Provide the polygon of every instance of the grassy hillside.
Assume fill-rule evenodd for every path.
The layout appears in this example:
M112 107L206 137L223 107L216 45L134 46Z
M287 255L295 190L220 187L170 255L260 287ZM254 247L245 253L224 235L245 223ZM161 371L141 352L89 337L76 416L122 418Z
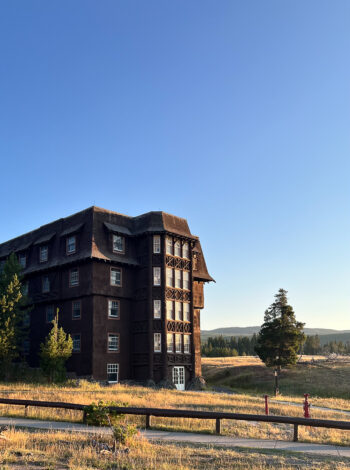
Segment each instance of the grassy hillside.
M283 395L302 397L304 393L309 393L315 397L322 397L332 399L337 398L350 399L350 358L342 358L336 361L328 361L324 358L318 358L313 362L311 357L306 357L303 362L292 368L282 370L280 381L280 389ZM274 381L272 369L266 367L257 357L241 357L229 358L203 358L203 375L210 385L218 387L228 387L237 392L248 392L254 394L272 394Z

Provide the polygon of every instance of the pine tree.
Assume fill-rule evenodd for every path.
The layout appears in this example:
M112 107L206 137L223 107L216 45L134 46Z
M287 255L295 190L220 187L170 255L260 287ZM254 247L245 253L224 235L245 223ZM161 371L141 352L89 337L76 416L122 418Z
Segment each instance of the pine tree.
M66 334L62 327L58 328L58 308L57 313L52 322L52 329L46 338L44 343L41 344L40 360L41 369L50 382L56 382L63 381L66 375L65 362L72 355L73 343L71 336Z
M275 394L277 395L279 391L278 382L281 367L295 365L297 361L297 355L305 339L303 328L304 324L296 321L295 315L292 307L288 304L287 295L287 291L281 289L275 296L275 302L265 311L264 322L258 335L257 343L255 350L262 361L269 367L275 367Z
M18 357L21 351L22 343L26 333L23 323L24 317L29 314L28 300L23 291L23 287L21 281L21 268L15 255L11 254L5 264L2 272L0 276L0 375L3 376L8 374L11 365L14 359Z

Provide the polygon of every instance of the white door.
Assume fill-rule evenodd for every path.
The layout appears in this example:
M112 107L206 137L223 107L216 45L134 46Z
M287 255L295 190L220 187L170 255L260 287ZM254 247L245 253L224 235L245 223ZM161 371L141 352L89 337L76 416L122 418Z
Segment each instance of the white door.
M173 382L178 390L185 390L185 371L183 366L177 366L173 368Z

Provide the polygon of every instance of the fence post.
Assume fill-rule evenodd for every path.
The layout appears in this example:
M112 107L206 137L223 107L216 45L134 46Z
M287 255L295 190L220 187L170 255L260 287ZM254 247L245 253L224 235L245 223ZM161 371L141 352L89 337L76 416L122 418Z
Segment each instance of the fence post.
M24 412L26 418L28 415L28 405L25 405L25 414Z
M221 431L221 422L219 418L217 418L216 421L216 434L220 435Z
M149 429L151 426L151 415L146 415L146 429Z
M298 442L298 424L294 424L293 442Z
M263 396L265 397L265 414L268 415L269 415L269 411L268 400L268 395Z
M83 424L86 424L87 422L87 414L85 408L83 411Z

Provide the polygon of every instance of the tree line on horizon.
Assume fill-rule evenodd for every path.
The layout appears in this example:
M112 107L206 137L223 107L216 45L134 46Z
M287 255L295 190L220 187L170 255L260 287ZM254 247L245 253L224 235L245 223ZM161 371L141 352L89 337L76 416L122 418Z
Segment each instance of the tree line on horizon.
M203 357L225 357L248 356L257 355L255 349L258 339L258 334L254 334L251 336L233 336L229 337L220 335L220 336L209 337L202 345L201 352ZM307 336L299 351L299 354L312 355L325 355L335 353L335 354L350 355L350 341L345 341L347 342L333 340L329 341L322 345L321 343L320 336L316 334Z

